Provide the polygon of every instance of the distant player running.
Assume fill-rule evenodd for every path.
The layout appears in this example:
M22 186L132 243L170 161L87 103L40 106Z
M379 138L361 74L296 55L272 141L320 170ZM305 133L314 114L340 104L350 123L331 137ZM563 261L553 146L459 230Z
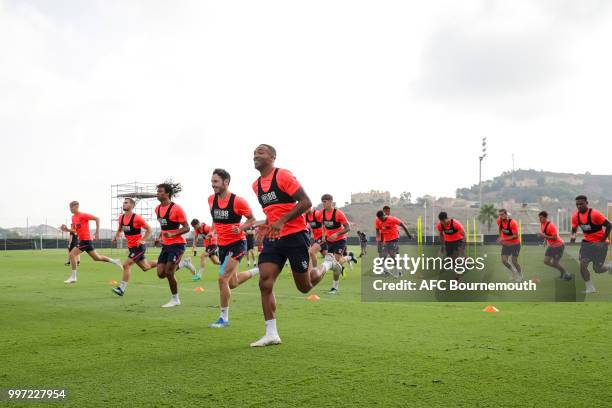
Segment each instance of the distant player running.
M545 240L546 248L544 259L544 264L556 269L560 272L560 279L567 280L571 280L572 276L568 273L560 263L560 259L563 257L565 247L564 242L559 235L557 228L552 222L548 220L548 213L544 211L539 212L540 230L537 235Z
M384 258L393 258L399 253L399 239L400 235L399 230L399 226L403 229L409 239L413 239L408 229L407 224L398 218L387 214L383 211L378 211L375 215L380 222L380 230L381 242L383 243L382 256ZM389 271L385 271L385 275L389 274ZM401 276L401 272L398 271L398 276Z
M455 258L464 256L465 242L465 231L463 226L459 221L452 218L449 218L447 212L442 211L438 216L439 222L436 227L439 234L442 248L447 257Z
M360 231L356 231L359 239L360 245L360 249L361 251L359 257L360 258L367 256L367 246L368 240L367 236L364 232Z
M63 224L60 229L65 232L69 232L77 235L78 241L78 245L72 249L69 255L72 270L71 275L64 283L71 284L77 282L77 271L78 257L82 252L86 252L94 261L111 263L122 269L122 265L119 259L112 259L106 256L98 254L94 248L89 227L89 221L93 220L96 225L94 236L94 240L99 240L99 234L100 220L98 217L85 213L79 212L79 205L78 201L73 201L69 204L72 215L72 223L70 228Z
M198 236L202 236L204 250L200 256L199 268L196 273L192 278L192 280L196 281L200 280L204 272L205 268L206 259L209 258L213 264L219 265L220 263L218 255L218 244L217 237L212 227L204 223L202 223L197 219L193 219L190 225L194 228L193 235L193 243L192 248L195 257L197 254L197 242Z
M132 264L136 263L143 271L147 271L156 267L158 261L150 261L145 258L146 246L146 240L152 235L152 229L144 219L139 215L133 212L136 202L131 198L125 198L122 208L124 213L118 218L118 228L112 242L117 241L123 233L127 241L128 252L128 257L123 263L123 276L119 286L112 289L113 292L119 296L123 296L130 278ZM141 230L145 229L145 235L143 236Z
M352 252L347 253L347 242L346 240L347 234L350 230L350 226L348 220L342 210L335 208L332 195L328 194L324 194L321 198L323 206L321 213L322 222L325 229L325 237L328 247L328 252L334 256L336 260L342 267L342 271L334 271L332 286L328 294L337 294L338 290L340 277L344 272L344 265L347 261L352 269L352 262L357 262Z
M439 222L436 227L440 237L441 246L441 250L445 253L448 258L454 259L464 257L465 243L465 232L464 228L460 222L452 218L449 219L447 212L441 211L438 216Z
M220 294L220 317L213 323L209 324L208 328L223 328L229 326L229 306L231 294L231 290L248 280L260 271L257 267L245 272L237 273L237 269L240 261L247 251L247 247L245 231L253 226L256 221L246 200L232 193L228 190L231 179L230 173L223 169L214 169L211 179L211 183L214 193L208 199L213 222L213 229L218 237L219 249L219 258L221 265L218 281ZM242 217L246 218L245 222L241 225Z
M156 216L161 228L162 249L157 262L157 274L160 279L167 279L172 296L169 302L163 305L164 309L177 306L181 304L178 293L178 284L176 280L175 273L178 268L185 250L186 240L183 235L189 232L190 229L186 214L180 206L172 201L172 198L177 196L183 188L179 183L174 183L170 181L157 185L157 197L160 203L155 210Z
M254 165L261 175L253 184L253 189L267 218L266 224L258 227L259 233L264 236L263 249L259 256L260 280L259 284L265 321L266 333L262 338L250 345L256 347L280 344L281 340L276 327L276 302L274 294L274 284L288 259L295 284L300 292L307 293L319 283L329 269L340 270L340 266L329 253L320 267L311 267L309 261L309 238L306 232L307 228L303 214L312 206L312 202L296 178L288 170L275 168L276 151L271 145L261 144L254 150Z
M522 269L518 262L518 258L521 248L521 244L518 229L518 223L509 217L506 209L500 209L498 212L499 217L497 220L497 224L499 228L499 236L496 241L502 246L501 256L502 262L512 273L512 280L516 282L521 282L523 279ZM507 260L511 257L511 263Z
M314 208L307 210L304 214L308 229L310 230L311 245L309 251L310 258L313 266L316 267L318 264L317 254L320 253L324 258L328 252L328 246L325 237L324 227L323 225L321 211Z
M595 273L603 273L612 269L611 265L605 266L604 263L607 255L610 233L612 229L612 224L602 213L593 208L589 208L587 197L583 195L579 195L575 199L577 210L572 216L572 232L570 238L571 243L575 243L577 229L580 228L584 235L581 245L579 254L580 264L580 271L586 286L584 293L595 293L596 290L591 280L588 265L593 262L593 269Z
M76 233L69 232L68 237L68 256L67 261L64 265L69 266L71 265L70 260L70 253L74 248L78 246L78 237ZM81 264L80 263L80 255L78 255L77 258L77 265Z

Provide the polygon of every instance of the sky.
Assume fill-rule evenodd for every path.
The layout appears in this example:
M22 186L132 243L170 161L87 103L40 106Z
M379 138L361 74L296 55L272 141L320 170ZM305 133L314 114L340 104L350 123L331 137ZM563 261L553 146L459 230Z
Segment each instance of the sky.
M484 180L511 169L513 153L516 167L580 173L612 174L610 125L612 5L604 0L543 0L333 1L132 1L0 0L0 126L2 183L11 198L0 201L0 227L44 223L58 225L68 219L68 201L80 200L81 210L101 216L104 227L111 223L110 185L132 181L159 182L171 178L184 184L184 192L176 200L192 218L210 219L206 199L211 192L209 175L216 166L227 169L232 175L231 191L246 197L258 216L262 214L250 184L259 176L252 164L252 152L259 143L273 144L278 151L277 166L291 169L315 203L323 193L331 193L339 204L349 201L351 192L388 189L394 196L409 190L413 195L454 196L455 189L478 183L478 159L481 138L488 137L488 154L483 167Z

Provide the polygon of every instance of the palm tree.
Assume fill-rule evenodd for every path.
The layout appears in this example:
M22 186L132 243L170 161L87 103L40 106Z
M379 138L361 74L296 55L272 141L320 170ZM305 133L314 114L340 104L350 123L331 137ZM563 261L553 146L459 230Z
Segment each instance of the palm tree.
M493 204L486 204L481 206L479 213L477 218L480 223L487 225L487 231L490 232L492 223L497 217L497 210Z

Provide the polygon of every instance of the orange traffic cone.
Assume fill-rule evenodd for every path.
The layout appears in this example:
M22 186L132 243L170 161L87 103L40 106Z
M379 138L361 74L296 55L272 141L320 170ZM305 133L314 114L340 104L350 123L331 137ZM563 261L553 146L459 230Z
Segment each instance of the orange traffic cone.
M118 281L113 279L114 280L109 281L109 284L112 285L117 285L118 283Z
M204 289L201 287L197 287L194 289L196 293L200 293L203 292Z
M318 295L314 294L313 294L309 296L308 295L307 300L312 301L316 301L320 300L320 297Z
M489 305L484 309L483 308L483 312L490 313L492 313L499 312L499 311L495 306Z

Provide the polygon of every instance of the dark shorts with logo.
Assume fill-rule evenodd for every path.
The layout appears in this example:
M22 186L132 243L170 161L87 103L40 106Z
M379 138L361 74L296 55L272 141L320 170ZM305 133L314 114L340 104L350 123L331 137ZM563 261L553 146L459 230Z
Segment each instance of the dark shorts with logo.
M446 255L449 256L460 253L460 252L464 245L464 241L461 239L455 241L445 242L445 247Z
M603 265L606 259L608 251L608 244L604 242L589 242L582 240L579 255L580 260L588 260L592 262L596 265Z
M70 242L68 249L70 251L74 248L78 246L79 242L78 238L75 238L73 237Z
M218 255L218 245L209 245L205 247L205 252L210 256Z
M564 253L565 245L561 245L556 247L547 246L545 253L545 257L549 257L557 259L561 259Z
M94 246L93 245L93 241L91 240L83 240L78 242L78 249L83 252L90 252L95 250Z
M334 254L343 255L343 256L347 254L347 246L346 239L340 239L340 240L333 242L327 242L327 246L328 252Z
M278 265L282 269L288 259L289 260L292 271L296 273L304 273L308 271L310 258L308 249L310 245L309 235L304 231L283 236L278 239L272 240L265 238L263 242L263 248L258 259L258 264L271 263Z
M135 262L140 262L138 261L144 260L145 256L146 249L144 245L140 245L135 247L129 248L128 258Z
M390 254L397 254L399 250L399 239L398 239L393 240L384 242L383 247L383 255L386 256Z
M158 258L158 264L172 263L177 264L179 263L183 254L185 250L185 244L181 244L177 243L178 244L163 245L161 252Z
M223 264L226 258L229 257L234 259L240 261L247 251L247 244L246 240L239 240L234 242L227 245L218 245L219 259L220 263Z
M521 244L516 244L512 245L502 245L501 255L503 256L507 256L518 257L521 249Z

